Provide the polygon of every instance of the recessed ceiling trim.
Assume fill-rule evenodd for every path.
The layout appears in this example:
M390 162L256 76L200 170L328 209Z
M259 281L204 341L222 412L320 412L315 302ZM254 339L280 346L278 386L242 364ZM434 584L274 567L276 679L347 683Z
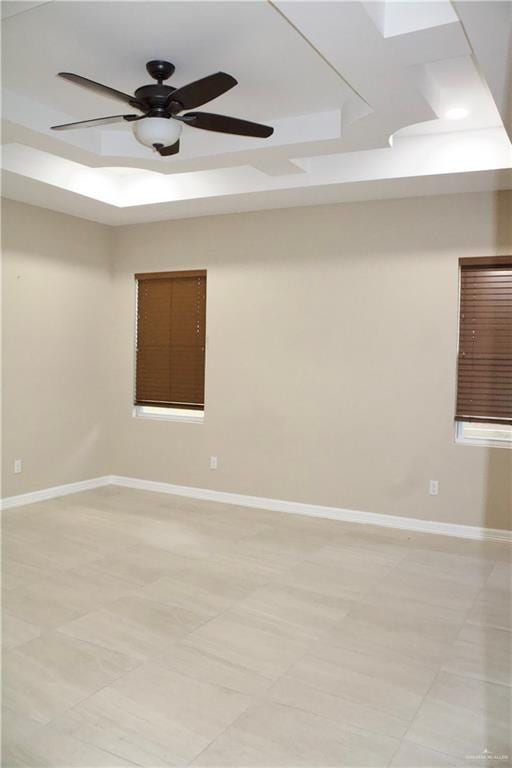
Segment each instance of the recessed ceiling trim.
M43 0L39 2L37 1L32 2L28 0L26 2L23 0L4 0L0 4L1 17L3 21L10 18L24 14L37 8L53 2L53 0Z
M276 6L273 0L267 0L267 2L274 11L282 17L285 21L307 44L341 80L361 101L371 109L371 106L365 99L346 79L334 65L314 44L305 34L302 30L297 27L285 13L283 10Z
M407 136L394 141L392 148L292 159L295 165L305 172L271 176L249 166L244 166L183 173L165 176L156 172L133 168L125 175L105 169L92 168L19 144L10 144L3 147L2 166L7 171L119 207L136 207L186 200L298 188L386 179L505 169L512 167L512 148L505 131L501 128L447 133L436 136Z

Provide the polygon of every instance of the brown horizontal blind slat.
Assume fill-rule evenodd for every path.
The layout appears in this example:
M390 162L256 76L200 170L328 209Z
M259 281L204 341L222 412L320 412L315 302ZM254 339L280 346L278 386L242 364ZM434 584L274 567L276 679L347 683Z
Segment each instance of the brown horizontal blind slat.
M459 259L459 263L461 267L473 269L476 267L481 267L485 269L492 269L492 267L498 265L510 266L512 262L512 257L508 255L506 256L480 257L468 257Z
M206 290L206 272L153 273L136 276L138 284L136 367L136 404L199 409L204 407Z
M488 421L496 423L512 423L512 257L501 257L497 259L460 260L461 274L461 285L456 419L471 421Z
M181 270L183 271L163 272L141 273L134 274L135 280L148 280L178 278L182 279L190 277L206 277L206 270Z

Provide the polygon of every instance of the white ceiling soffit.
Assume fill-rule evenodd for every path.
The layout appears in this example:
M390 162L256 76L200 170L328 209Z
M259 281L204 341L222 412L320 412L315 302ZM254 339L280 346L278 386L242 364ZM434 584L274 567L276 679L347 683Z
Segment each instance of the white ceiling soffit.
M509 135L512 139L512 3L508 0L487 0L487 2L463 2L455 0L454 6L473 50L476 63L479 71L488 84Z
M386 196L454 191L509 184L512 153L504 126L509 118L511 2L432 2L345 2L316 0L144 2L74 0L70 2L3 2L3 194L113 224L193 215ZM203 109L271 124L275 134L267 140L217 134L184 126L180 154L164 159L136 142L129 124L59 133L51 132L50 125L123 112L115 102L55 77L58 70L74 72L130 93L149 81L144 62L163 57L177 65L171 83L176 87L218 70L232 73L240 84Z
M2 20L32 9L38 6L43 5L50 0L29 1L21 0L2 0L0 3L0 15Z

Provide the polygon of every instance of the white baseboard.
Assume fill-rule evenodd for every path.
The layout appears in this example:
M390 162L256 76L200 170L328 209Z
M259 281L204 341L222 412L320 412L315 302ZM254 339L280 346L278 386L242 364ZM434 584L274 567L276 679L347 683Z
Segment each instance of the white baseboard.
M96 488L112 484L112 480L110 476L105 476L52 487L19 495L3 498L0 503L0 509L5 510L14 507L21 506L62 496Z
M414 518L359 511L340 508L286 501L213 490L119 476L111 476L111 484L132 488L219 502L241 506L330 519L346 522L368 524L426 533L438 534L470 539L512 542L512 531L424 520Z
M390 515L273 499L214 490L113 475L63 485L6 498L1 501L1 509L7 509L95 488L108 485L114 485L143 490L267 510L329 519L353 523L368 524L391 528L451 536L468 539L512 542L512 531L425 520L414 518Z

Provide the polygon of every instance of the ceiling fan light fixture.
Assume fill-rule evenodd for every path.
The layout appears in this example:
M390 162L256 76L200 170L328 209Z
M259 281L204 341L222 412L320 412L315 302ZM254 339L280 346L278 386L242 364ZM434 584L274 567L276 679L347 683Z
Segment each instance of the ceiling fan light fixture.
M237 85L237 80L229 74L220 71L178 88L174 88L162 83L173 74L175 68L172 63L162 60L151 60L146 66L148 72L158 83L142 86L136 89L133 96L79 75L67 72L59 72L59 77L90 90L120 101L144 114L121 114L51 126L52 130L64 131L98 126L106 124L129 122L133 123L133 135L139 143L156 151L164 158L179 153L182 122L186 122L190 127L214 132L259 138L267 138L273 134L273 127L221 114L194 111L179 115L183 110L192 110L217 98Z
M174 144L180 137L182 130L182 124L172 118L150 117L136 121L133 126L133 132L137 141L145 146L152 147L156 144L166 147Z

